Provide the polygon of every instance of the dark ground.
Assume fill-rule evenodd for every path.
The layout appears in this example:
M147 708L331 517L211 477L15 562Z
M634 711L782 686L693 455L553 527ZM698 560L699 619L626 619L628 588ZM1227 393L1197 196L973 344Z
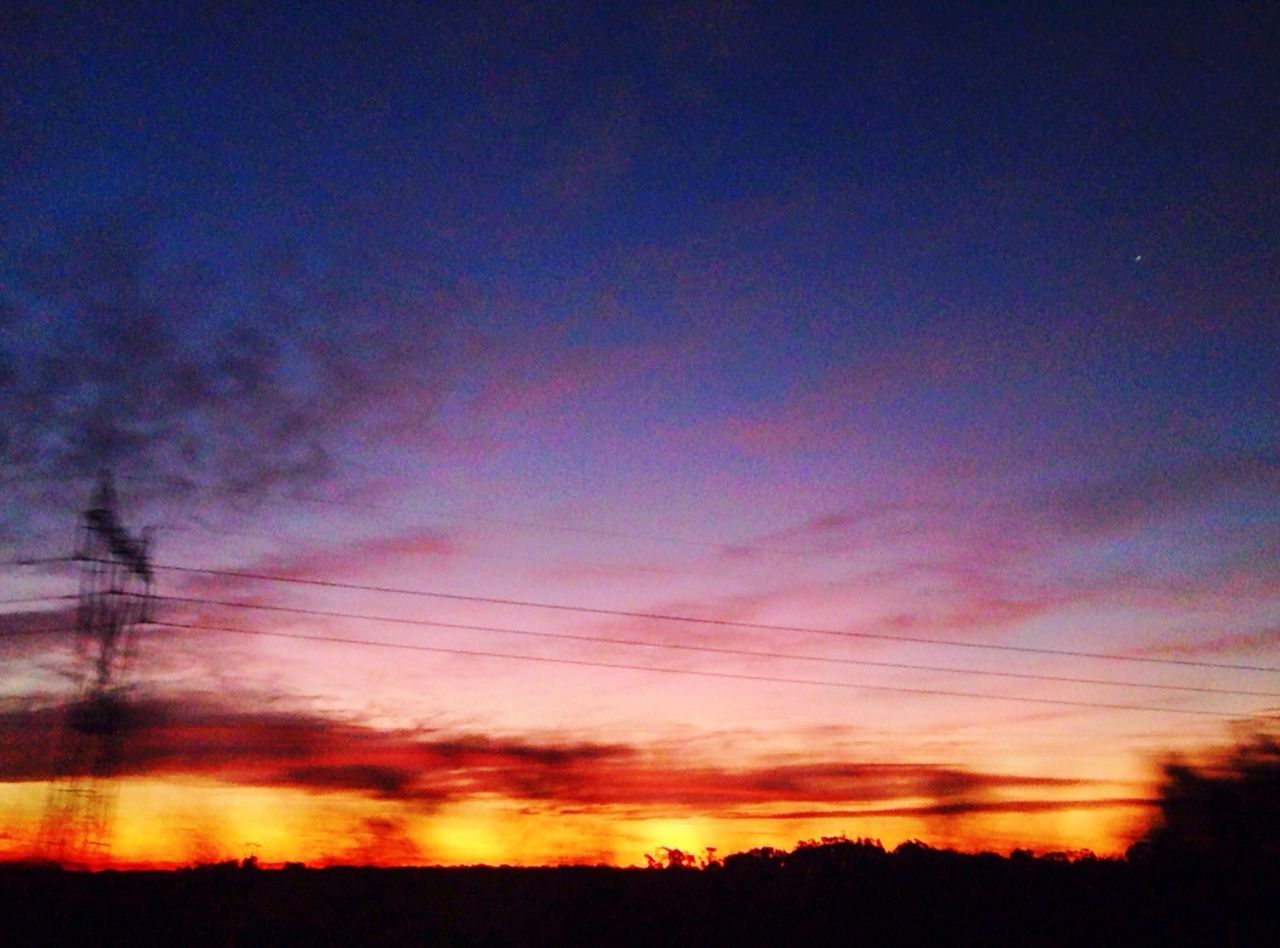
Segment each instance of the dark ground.
M1280 944L1280 872L1273 866L1222 871L1205 862L1155 863L1149 860L1062 859L960 854L921 847L893 852L846 843L797 853L739 855L712 869L506 868L400 869L347 868L265 870L227 866L169 872L70 872L47 868L0 867L1 943L9 945L142 944L274 945L281 944L569 945L842 944L1054 945L1181 944Z

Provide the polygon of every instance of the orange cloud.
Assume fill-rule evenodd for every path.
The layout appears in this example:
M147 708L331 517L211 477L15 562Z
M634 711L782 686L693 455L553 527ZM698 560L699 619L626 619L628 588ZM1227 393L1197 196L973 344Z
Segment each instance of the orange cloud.
M236 711L210 703L152 701L135 706L127 730L121 776L200 776L232 784L299 789L315 793L353 793L370 798L431 806L488 795L571 808L620 806L718 814L738 808L800 803L861 805L911 801L912 812L953 812L946 807L990 805L991 794L1041 790L1051 797L1058 791L1085 786L1078 780L975 772L944 764L835 761L768 766L682 766L660 747L379 729L301 712ZM15 708L0 715L0 779L15 782L49 779L47 746L61 721L61 709L47 707L30 713Z

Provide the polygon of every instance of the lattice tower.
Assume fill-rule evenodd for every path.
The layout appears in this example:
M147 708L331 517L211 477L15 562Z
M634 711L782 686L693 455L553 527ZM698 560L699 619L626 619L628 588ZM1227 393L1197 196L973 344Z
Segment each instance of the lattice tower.
M61 732L37 845L41 857L67 866L86 867L99 866L109 862L115 799L115 776L121 764L123 741L128 721L126 678L137 628L151 619L153 576L148 553L149 536L133 537L118 520L115 493L109 475L102 475L90 505L80 518L78 558L81 564L76 622L75 696L69 704Z

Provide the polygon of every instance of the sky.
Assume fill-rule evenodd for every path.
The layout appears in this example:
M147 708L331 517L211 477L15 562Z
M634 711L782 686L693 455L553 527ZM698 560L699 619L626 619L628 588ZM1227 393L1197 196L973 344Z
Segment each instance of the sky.
M314 4L272 11L249 4L17 4L0 13L0 577L0 859L28 856L48 800L85 769L57 765L54 748L87 659L74 631L79 562L18 562L70 556L99 471L111 470L128 529L150 528L156 604L115 681L130 706L117 775L99 789L115 805L110 853L117 865L182 865L255 855L265 862L412 864L638 863L662 846L720 854L841 834L969 849L1121 852L1150 825L1162 761L1191 758L1275 725L1280 687L1280 19L1273 3L773 5L741 2L601 4Z

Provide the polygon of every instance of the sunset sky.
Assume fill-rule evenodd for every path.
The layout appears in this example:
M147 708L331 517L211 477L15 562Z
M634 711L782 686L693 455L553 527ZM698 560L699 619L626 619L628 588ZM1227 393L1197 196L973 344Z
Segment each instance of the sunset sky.
M256 855L266 863L641 863L661 846L730 852L840 834L963 848L1121 851L1149 825L1160 764L1273 726L1280 703L1280 26L1274 3L868 4L863 12L727 2L612 5L319 3L273 13L248 5L7 5L0 17L0 629L0 859L30 855L77 660L71 598L78 563L12 564L72 553L98 470L113 470L126 524L155 527L156 623L140 631L127 681L133 706L117 788L113 858L121 865L175 865Z

